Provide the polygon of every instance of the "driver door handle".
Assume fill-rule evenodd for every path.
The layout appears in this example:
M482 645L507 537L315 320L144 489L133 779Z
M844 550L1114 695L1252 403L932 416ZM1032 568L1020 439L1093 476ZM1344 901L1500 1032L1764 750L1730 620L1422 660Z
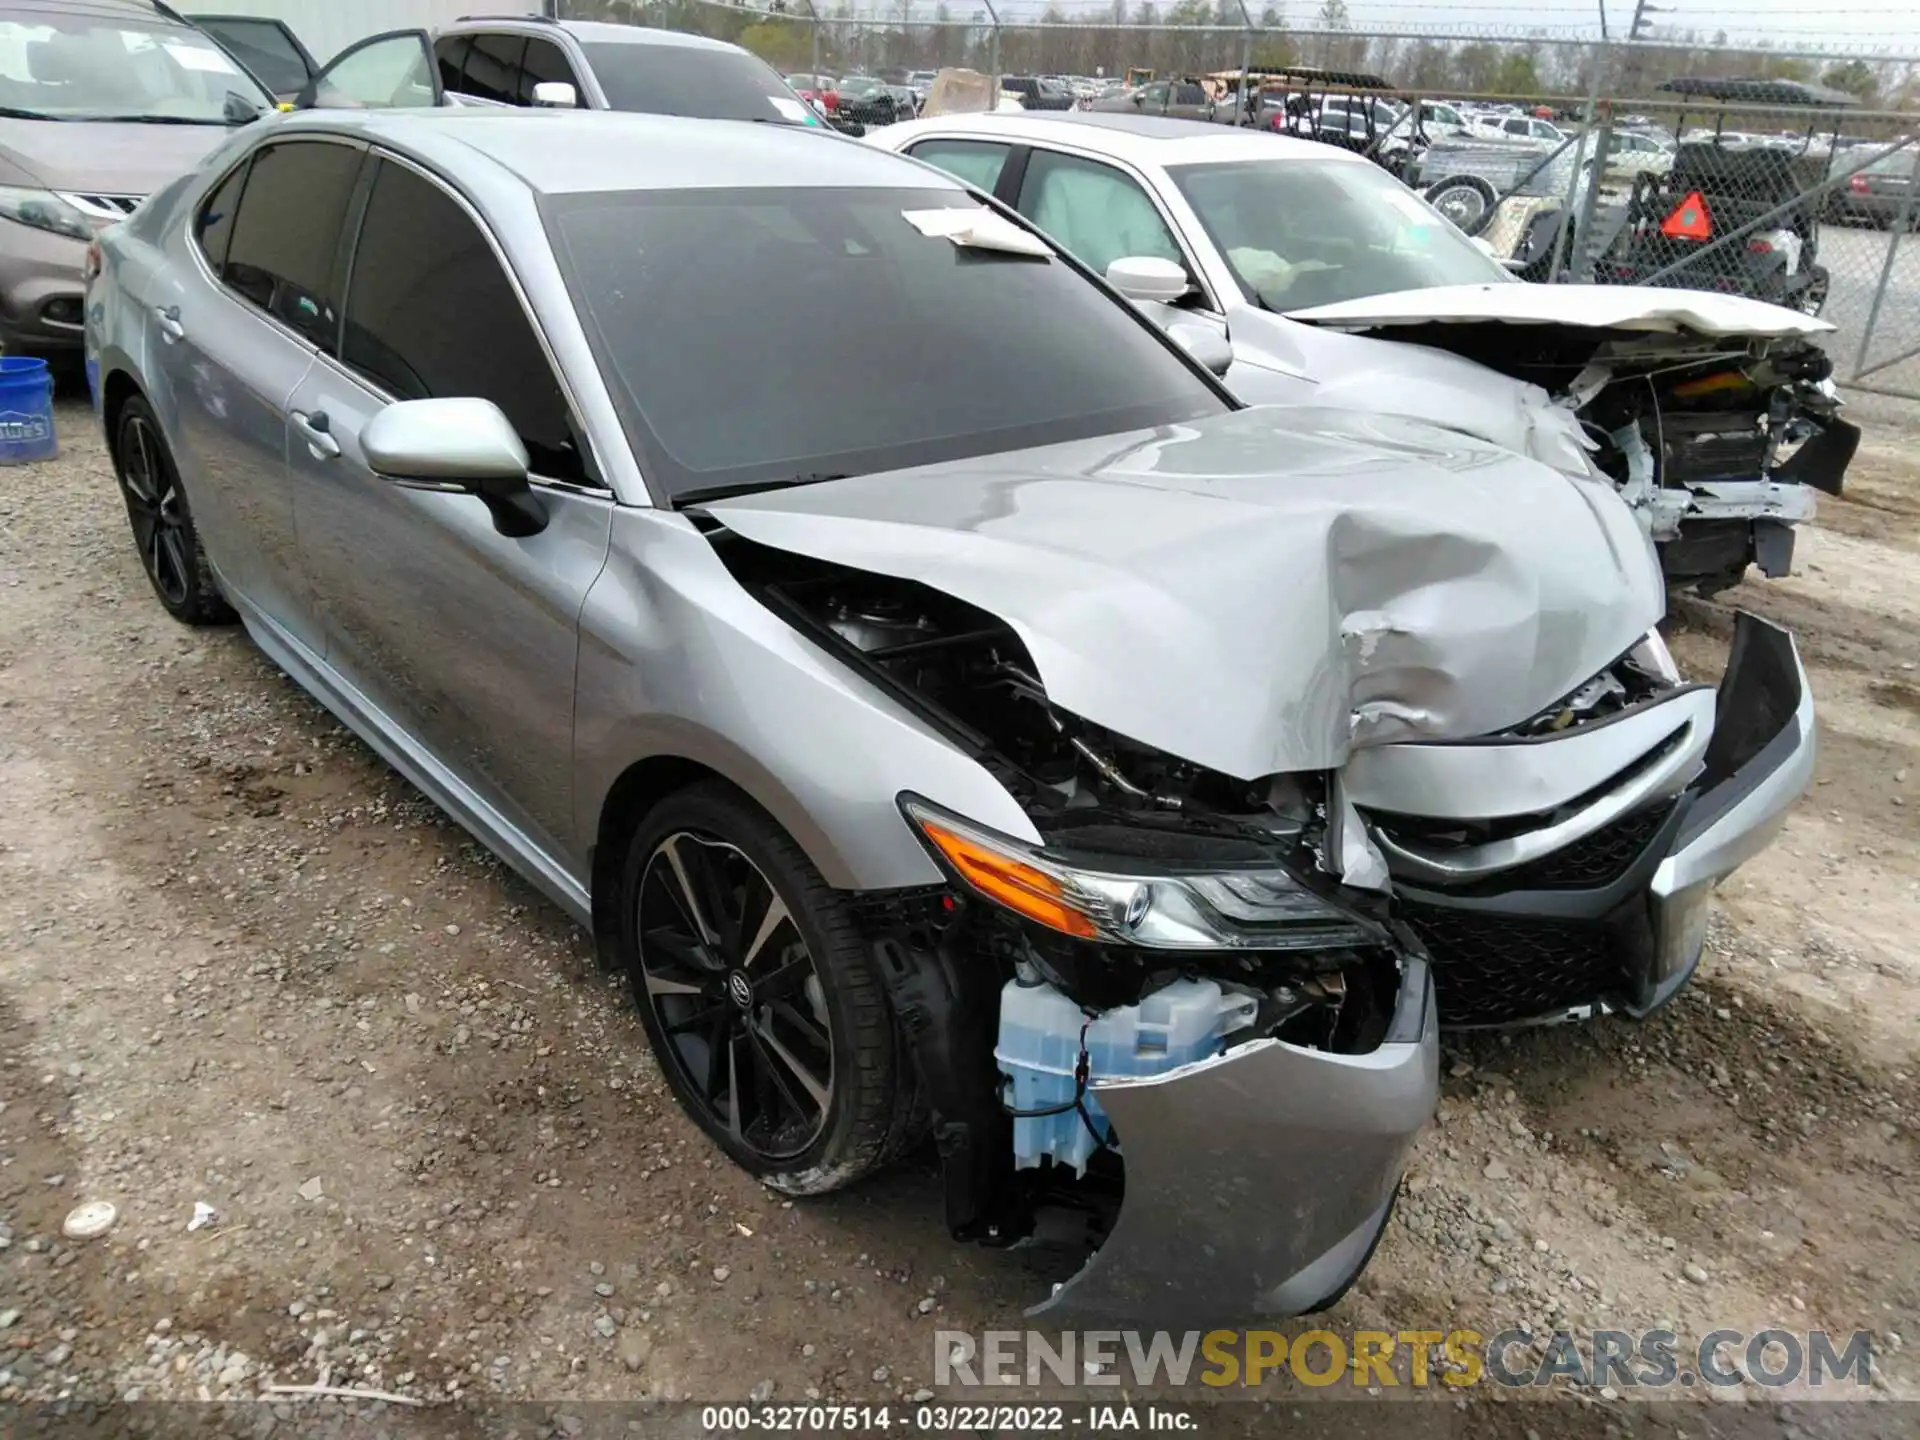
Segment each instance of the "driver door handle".
M169 341L179 340L185 337L186 331L180 319L180 308L176 305L154 307L158 328Z
M341 453L341 448L337 440L331 435L329 419L323 411L308 413L293 411L290 417L294 425L300 432L314 456L321 459L337 458Z

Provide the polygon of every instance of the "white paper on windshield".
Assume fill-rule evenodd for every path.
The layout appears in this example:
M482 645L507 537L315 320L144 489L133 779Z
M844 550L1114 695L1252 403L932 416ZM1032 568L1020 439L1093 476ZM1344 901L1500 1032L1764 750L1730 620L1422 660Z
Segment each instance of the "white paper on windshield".
M773 108L786 119L806 124L811 118L805 103L793 98L781 96L768 97Z
M945 238L958 246L1049 259L1052 252L1045 242L994 212L983 208L944 208L901 212L904 219L928 238Z
M170 57L184 69L194 71L226 75L234 75L239 73L225 55L218 50L173 42L163 42L163 47Z

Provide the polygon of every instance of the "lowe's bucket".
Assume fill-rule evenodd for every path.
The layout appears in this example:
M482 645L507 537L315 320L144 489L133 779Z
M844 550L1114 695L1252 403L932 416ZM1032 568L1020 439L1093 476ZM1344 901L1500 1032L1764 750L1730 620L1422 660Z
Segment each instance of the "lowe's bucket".
M46 360L38 358L0 355L0 465L22 464L54 458L57 448L52 413L53 380Z

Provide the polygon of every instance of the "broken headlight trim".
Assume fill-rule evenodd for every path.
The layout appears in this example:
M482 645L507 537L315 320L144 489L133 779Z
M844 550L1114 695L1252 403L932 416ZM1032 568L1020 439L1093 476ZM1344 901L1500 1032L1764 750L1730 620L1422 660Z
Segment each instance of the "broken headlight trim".
M1319 950L1372 943L1377 938L1371 926L1315 893L1283 866L1137 872L1096 869L973 824L907 795L901 808L939 860L971 890L1007 910L1054 931L1083 940L1168 950Z
M1627 660L1643 673L1671 684L1682 684L1682 676L1665 641L1657 629L1651 629L1628 653Z

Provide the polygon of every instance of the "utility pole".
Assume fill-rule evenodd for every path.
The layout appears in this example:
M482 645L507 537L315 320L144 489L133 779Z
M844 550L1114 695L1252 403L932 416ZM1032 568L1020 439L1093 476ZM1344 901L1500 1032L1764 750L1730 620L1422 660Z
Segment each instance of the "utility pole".
M1623 90L1633 94L1641 81L1642 54L1638 47L1640 42L1651 38L1656 23L1652 16L1671 13L1671 7L1655 4L1648 0L1636 0L1628 37L1628 55Z

